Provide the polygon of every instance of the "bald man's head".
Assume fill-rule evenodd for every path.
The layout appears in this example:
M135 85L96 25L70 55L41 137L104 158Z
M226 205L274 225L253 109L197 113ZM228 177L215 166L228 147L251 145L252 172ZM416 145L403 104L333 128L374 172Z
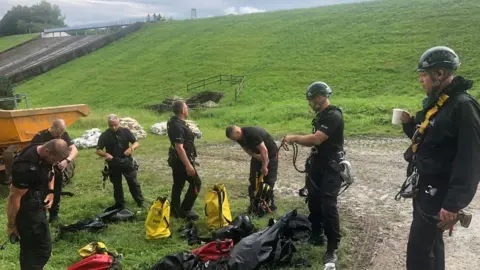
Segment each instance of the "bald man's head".
M50 134L55 138L61 138L64 133L66 129L66 124L64 120L62 119L57 119L53 121L51 126L49 129Z
M54 164L66 158L67 158L70 153L70 151L68 147L68 144L62 139L52 139L41 146L42 149L41 153L43 153L42 155L42 159L49 164Z

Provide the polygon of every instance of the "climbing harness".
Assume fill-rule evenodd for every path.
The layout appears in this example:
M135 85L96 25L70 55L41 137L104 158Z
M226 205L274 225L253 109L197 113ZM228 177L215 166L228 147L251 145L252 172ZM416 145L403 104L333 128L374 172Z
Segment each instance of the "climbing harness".
M262 181L264 176L261 172L257 177L255 185L255 196L250 206L250 210L251 214L256 215L254 216L262 217L267 214L272 214L273 212L271 208L269 207L268 203L270 199L269 195L271 195L270 186L266 183Z
M408 154L411 155L411 162L415 163L416 159L416 154L418 151L420 146L423 141L425 132L429 125L431 120L438 112L443 105L448 100L449 96L445 94L441 94L436 103L432 108L427 111L425 118L422 122L417 128L412 138L412 143L407 152L412 152ZM413 169L411 174L407 176L407 178L402 185L399 191L395 197L395 200L399 201L402 197L405 199L414 198L416 193L418 190L417 186L418 184L419 174L415 164L413 164ZM411 186L410 192L406 190Z
M443 105L448 100L449 96L445 94L442 94L438 99L434 107L433 107L428 111L424 120L416 131L412 138L412 149L413 153L417 152L420 145L423 140L426 128L428 127L431 118L436 115L436 114Z
M340 173L342 179L342 183L340 187L340 191L337 196L339 196L349 188L353 184L354 180L351 172L352 168L351 163L345 159L345 155L342 151L340 157L339 155L340 162L335 162L337 161L332 160L328 163L335 163L339 166L335 166ZM306 181L307 179L314 188L319 189L315 183L314 183L309 175L309 169L307 165L310 163L313 156L313 151L309 156L306 161L306 165L304 170L299 170L296 164L299 152L297 144L293 143L292 145L293 153L293 160L292 160L294 168L300 173L306 173ZM286 151L290 151L288 146L285 141L284 137L278 149L279 151L282 147ZM299 191L301 196L307 196L306 186Z

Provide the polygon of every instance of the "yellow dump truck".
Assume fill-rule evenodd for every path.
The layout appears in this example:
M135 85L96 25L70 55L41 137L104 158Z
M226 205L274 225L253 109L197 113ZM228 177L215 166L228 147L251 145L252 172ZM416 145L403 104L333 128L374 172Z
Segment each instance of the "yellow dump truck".
M10 110L0 110L0 182L5 183L9 183L11 179L7 179L5 170L10 168L15 154L23 147L29 144L35 135L41 130L48 128L55 119L60 118L64 119L68 127L72 124L79 118L87 116L90 112L88 106L83 104L71 105L30 109Z

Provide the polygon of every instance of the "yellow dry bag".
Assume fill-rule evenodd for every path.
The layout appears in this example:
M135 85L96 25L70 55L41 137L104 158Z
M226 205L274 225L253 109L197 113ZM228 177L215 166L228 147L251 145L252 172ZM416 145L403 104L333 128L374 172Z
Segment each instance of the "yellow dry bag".
M79 255L84 258L87 257L91 256L95 254L103 254L107 255L107 249L104 243L102 242L91 242L82 248L78 250Z
M151 207L148 214L145 222L146 234L146 238L147 240L163 238L167 238L171 236L170 225L170 205L169 201L165 198L158 198Z
M227 226L232 222L232 218L229 205L226 188L223 184L216 184L211 190L206 193L205 204L205 214L207 218L207 223L209 228L218 229L222 227Z

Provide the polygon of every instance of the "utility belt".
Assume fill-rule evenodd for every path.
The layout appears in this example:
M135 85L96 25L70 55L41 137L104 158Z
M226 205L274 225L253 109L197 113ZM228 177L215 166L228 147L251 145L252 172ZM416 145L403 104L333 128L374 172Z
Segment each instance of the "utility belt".
M35 210L44 209L44 206L48 203L45 203L45 199L48 194L54 194L55 192L54 190L44 189L29 189L27 193L21 198L20 208L27 210ZM59 195L62 196L67 196L72 197L74 193L68 192L60 192Z
M112 158L112 160L106 162L106 166L107 164L109 169L120 168L124 168L131 169L137 171L138 171L139 167L139 165L135 159L131 156L126 156L128 157L119 158L121 157L116 157Z
M168 165L171 167L173 167L177 165L182 162L176 150L171 147L169 150L168 157ZM195 161L196 157L196 153L192 152L186 152L187 158L193 166L199 166L199 163Z
M340 174L342 181L341 187L342 191L340 191L338 195L344 192L354 181L353 175L351 173L352 168L350 162L346 159L345 155L345 151L339 151L335 152L328 156L321 154L313 147L311 152L307 160L305 165L306 179L310 181L313 186L317 189L319 189L315 184L311 178L311 172L314 162L316 167L325 168L330 168L335 172Z
M310 174L313 163L315 163L315 167L319 167L324 168L330 167L332 169L336 172L340 172L343 170L341 162L345 161L345 152L341 151L335 152L330 155L327 155L320 153L313 147L307 159L306 164L306 172Z

